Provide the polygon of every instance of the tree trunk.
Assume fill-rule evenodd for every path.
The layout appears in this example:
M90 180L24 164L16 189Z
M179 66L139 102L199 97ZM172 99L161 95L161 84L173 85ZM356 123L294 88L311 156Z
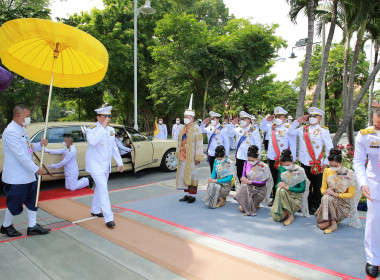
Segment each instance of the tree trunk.
M40 94L34 103L31 109L30 108L31 113L31 115L40 103L42 99L45 95L48 95L49 91L49 86L47 85L42 85L41 88Z
M203 104L202 119L204 120L206 117L206 107L208 92L208 86L209 82L207 79L205 82L205 86L204 99Z
M361 50L362 42L366 26L366 21L365 19L362 23L360 28L357 34L357 38L354 51L353 54L350 72L349 86L348 97L348 107L351 108L354 97L354 95L355 83L354 83L358 58L360 50ZM354 131L353 120L352 117L348 124L347 131L348 143L354 146Z
M304 106L309 75L311 63L313 45L314 29L314 0L308 0L308 41L306 47L306 52L302 78L298 100L296 114L296 120L304 114Z
M373 70L367 80L365 84L361 89L352 105L351 106L348 112L344 117L343 121L340 126L334 137L333 142L334 146L336 146L343 134L343 133L349 122L352 118L354 114L355 110L356 110L365 94L369 88L370 84L374 81L376 75L380 69L380 61L377 61L376 67Z
M331 20L329 32L325 47L324 52L322 55L322 63L316 88L312 104L313 108L318 106L318 101L320 97L321 90L324 85L324 79L328 60L329 56L329 53L334 35L335 28L337 20L337 4L338 0L334 0L333 3L332 17Z
M347 30L347 32L345 40L345 56L344 60L343 79L342 85L343 89L342 91L343 105L343 109L344 113L343 116L347 116L349 107L347 91L348 92L347 84L348 86L348 69L350 54L350 46L351 34L349 30Z
M373 113L372 106L373 96L373 92L374 84L376 80L376 76L374 80L372 83L371 82L369 97L370 95L369 102L369 116L368 125L371 126L373 125ZM375 41L374 44L374 57L373 68L377 67L376 66L378 55L379 49L379 45L377 41ZM372 50L371 51L372 53Z

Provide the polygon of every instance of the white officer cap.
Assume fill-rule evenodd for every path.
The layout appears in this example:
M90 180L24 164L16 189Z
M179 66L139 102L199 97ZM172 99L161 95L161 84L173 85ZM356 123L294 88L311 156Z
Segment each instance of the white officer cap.
M315 107L311 107L308 109L308 113L310 114L319 115L323 116L325 113L321 110Z
M292 120L293 120L293 118L290 114L287 119Z
M220 118L221 116L221 114L211 111L209 113L210 118L215 118L216 117Z
M276 107L274 110L274 115L285 115L289 113L281 107Z
M98 108L100 109L95 109L95 112L100 115L111 115L111 112L113 107L111 106L106 106L108 107Z
M248 118L252 119L255 117L249 114L244 111L240 111L239 116L241 118Z
M192 93L191 96L189 104L189 108L185 110L184 115L187 115L195 117L195 111L192 109L193 95Z

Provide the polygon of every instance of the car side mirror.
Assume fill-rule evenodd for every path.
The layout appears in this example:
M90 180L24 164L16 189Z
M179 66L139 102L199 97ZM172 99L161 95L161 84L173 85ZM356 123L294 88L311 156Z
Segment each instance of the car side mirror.
M152 141L153 139L153 137L151 136L149 136L147 137L148 141Z

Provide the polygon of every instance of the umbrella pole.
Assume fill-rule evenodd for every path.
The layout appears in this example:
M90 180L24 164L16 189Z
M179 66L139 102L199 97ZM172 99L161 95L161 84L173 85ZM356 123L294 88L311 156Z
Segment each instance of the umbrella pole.
M51 100L53 84L54 76L52 72L51 82L49 91L49 95L48 99L46 116L45 121L45 125L44 130L43 139L46 139L47 130L49 115L50 104ZM39 174L38 179L37 190L35 206L36 207L38 206L39 194L40 190L40 186L42 178L41 174L40 176ZM42 145L42 152L40 162L40 168L44 167L43 166L43 163L45 146Z

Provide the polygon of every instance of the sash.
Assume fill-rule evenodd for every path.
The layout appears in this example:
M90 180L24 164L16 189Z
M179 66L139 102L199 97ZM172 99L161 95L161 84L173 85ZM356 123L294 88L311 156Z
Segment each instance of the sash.
M275 126L274 123L272 127L272 131L271 135L273 148L277 156L276 158L275 156L275 163L274 168L278 170L280 163L280 150L278 145L276 136L275 135L276 131L275 130Z
M309 154L312 160L309 162L311 169L311 174L315 175L320 174L322 173L321 162L321 160L323 156L323 148L317 160L316 158L313 146L312 146L309 133L309 126L305 126L304 129L304 135L303 133L305 143Z
M253 132L252 126L248 131L244 133L242 137L240 138L238 143L237 146L235 154L235 158L237 158L237 153L239 149L241 144L244 142L247 137L246 134L247 134L248 136L249 132Z
M216 128L208 141L207 154L208 157L208 152L211 142L211 141L216 135L215 131L216 132L217 131L221 131L223 128L224 127L220 125L217 129Z

